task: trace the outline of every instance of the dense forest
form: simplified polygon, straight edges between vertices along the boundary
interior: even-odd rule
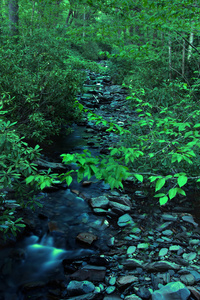
[[[51,170],[41,173],[35,162],[40,155],[43,145],[54,142],[54,138],[64,126],[66,130],[66,134],[70,132],[71,125],[87,115],[93,122],[106,124],[106,130],[120,135],[120,142],[118,146],[110,148],[110,154],[104,157],[94,158],[87,153],[81,154],[65,154],[61,157],[66,164],[74,162],[79,166],[77,173],[79,180],[95,175],[98,180],[102,179],[113,188],[123,188],[123,180],[131,176],[134,182],[144,182],[154,190],[155,199],[161,206],[178,195],[186,195],[188,187],[197,188],[200,180],[200,157],[199,153],[200,143],[200,112],[199,108],[200,68],[200,4],[194,0],[143,1],[121,0],[2,0],[0,6],[0,66],[1,71],[0,82],[1,101],[0,105],[0,181],[2,214],[0,218],[0,230],[5,232],[11,229],[13,233],[24,226],[22,218],[15,219],[15,208],[8,208],[4,206],[9,189],[15,190],[20,207],[32,207],[36,204],[41,205],[33,199],[37,191],[51,185],[56,180],[65,180],[70,186],[72,170],[65,174],[54,174]],[[77,100],[77,96],[81,91],[87,74],[87,70],[109,75],[114,84],[120,84],[128,90],[129,109],[135,111],[138,116],[137,122],[132,120],[124,127],[107,121],[84,108]],[[103,60],[107,61],[107,68],[98,63]]]

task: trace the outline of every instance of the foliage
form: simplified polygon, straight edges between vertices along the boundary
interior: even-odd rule
[[[12,208],[6,208],[6,196],[9,190],[16,192],[17,196],[17,200],[18,206],[24,207],[29,206],[33,207],[34,203],[33,196],[33,190],[31,191],[27,186],[24,179],[30,175],[36,173],[37,170],[36,165],[34,162],[40,155],[40,148],[37,144],[34,148],[29,147],[27,143],[25,142],[23,137],[21,137],[17,134],[15,129],[16,123],[12,123],[9,121],[7,121],[6,112],[1,110],[0,113],[1,116],[0,121],[0,189],[1,193],[0,195],[1,209],[3,213],[0,218],[0,231],[6,232],[10,230],[14,233],[22,227],[24,227],[24,223],[19,223],[23,220],[21,218],[16,220],[14,214],[16,209]]]
[[[0,82],[0,86],[1,92],[7,93],[10,97],[3,101],[4,109],[8,110],[8,116],[14,121],[18,121],[18,130],[26,135],[26,138],[33,139],[41,142],[59,132],[61,124],[65,123],[69,124],[78,117],[78,113],[73,105],[76,95],[85,76],[84,72],[78,70],[87,66],[81,59],[74,57],[71,52],[63,47],[64,40],[55,37],[46,33],[40,33],[40,30],[36,35],[26,39],[26,44],[20,43],[17,45],[7,43],[0,49],[0,53],[2,69],[2,74]],[[41,38],[45,40],[41,44]]]

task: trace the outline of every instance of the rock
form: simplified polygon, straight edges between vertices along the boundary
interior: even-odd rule
[[[16,202],[16,200],[4,200],[3,203],[5,207],[10,208],[20,208],[21,207],[19,203],[18,205]]]
[[[110,295],[106,296],[102,299],[105,300],[121,300],[122,298],[120,296],[116,295]]]
[[[124,205],[127,206],[131,207],[132,205],[131,200],[130,202],[130,197],[128,195],[124,195],[119,197],[119,196],[110,195],[109,197],[108,197],[110,201],[116,202]]]
[[[126,276],[122,276],[118,277],[117,282],[117,283],[119,287],[123,287],[127,285],[132,284],[134,282],[138,281],[138,278],[136,276],[132,275],[124,275]]]
[[[199,245],[200,241],[199,239],[191,239],[193,240],[189,240],[189,244],[192,245]]]
[[[143,300],[141,298],[134,294],[130,295],[129,295],[124,298],[124,300]]]
[[[171,269],[174,270],[179,270],[181,267],[177,264],[172,262],[164,261],[160,261],[151,263],[145,265],[145,269],[148,271],[166,271]]]
[[[82,186],[86,187],[91,185],[92,183],[92,181],[83,181],[82,184]]]
[[[138,267],[143,268],[144,264],[144,262],[140,260],[134,259],[127,259],[124,263],[123,261],[123,265],[125,269],[134,269]]]
[[[117,278],[115,276],[111,276],[108,281],[109,285],[115,285]]]
[[[115,291],[116,287],[114,286],[110,286],[108,287],[107,287],[105,291],[106,291],[107,294],[111,294]]]
[[[86,294],[78,296],[67,298],[69,300],[88,300],[97,299],[96,297],[98,296],[94,293],[89,293],[87,294]],[[65,299],[61,299],[59,300],[63,300]]]
[[[80,191],[73,189],[72,188],[71,192],[77,195],[81,194],[80,193]]]
[[[44,169],[49,169],[49,168],[54,170],[59,169],[66,169],[65,165],[61,163],[59,163],[49,162],[45,160],[40,158],[41,159],[39,159],[36,161],[33,162],[39,166],[37,167],[46,168]]]
[[[197,289],[193,287],[187,286],[188,290],[189,290],[196,300],[200,300],[200,293]]]
[[[160,232],[164,230],[172,224],[172,222],[166,222],[162,224],[157,227],[157,230]]]
[[[198,223],[195,222],[192,215],[185,215],[187,216],[184,216],[183,215],[182,220],[191,224],[196,228],[197,226],[198,228]]]
[[[140,243],[137,245],[137,249],[141,250],[148,249],[150,245],[148,244],[150,243]]]
[[[132,246],[128,247],[127,251],[127,255],[129,255],[133,254],[136,250],[136,246]]]
[[[75,296],[85,294],[90,293],[94,291],[95,287],[93,283],[89,281],[70,281],[67,287],[68,294],[71,296]]]
[[[58,227],[58,225],[56,221],[50,221],[48,224],[48,228],[50,232],[58,232],[63,233],[63,231],[61,231]]]
[[[83,243],[87,245],[91,245],[94,241],[98,239],[97,236],[91,233],[87,232],[82,232],[84,233],[79,233],[77,237],[76,238],[78,241]]]
[[[159,256],[161,257],[167,255],[168,251],[168,248],[161,248],[158,255]]]
[[[118,209],[122,211],[127,212],[131,210],[131,207],[127,206],[128,205],[123,205],[123,204],[111,201],[109,203],[110,207]]]
[[[129,214],[125,214],[121,216],[120,216],[117,223],[119,227],[124,227],[128,225],[133,225],[134,223],[133,219],[132,218]]]
[[[171,236],[173,233],[173,231],[171,230],[165,230],[161,233],[166,236]]]
[[[175,282],[172,282],[163,287],[159,290],[153,292],[152,296],[152,300],[186,300],[188,299],[190,295],[190,291],[184,286],[184,284],[179,281]]]
[[[177,220],[178,218],[176,214],[169,214],[165,213],[162,215],[162,219],[165,221],[172,221],[172,222]]]
[[[144,287],[143,287],[139,288],[139,290],[137,291],[137,295],[143,299],[149,299],[151,295],[151,293],[148,288]]]
[[[87,265],[80,269],[71,275],[70,278],[74,280],[79,280],[81,281],[86,280],[93,281],[97,281],[101,282],[104,281],[105,276],[106,272],[106,267],[102,266],[97,266]]]
[[[197,254],[194,252],[190,252],[192,253],[185,253],[183,254],[183,258],[186,260],[191,261],[195,259]]]
[[[169,250],[173,252],[176,252],[182,248],[181,246],[177,245],[173,245],[169,247]]]
[[[195,281],[195,277],[191,274],[187,274],[185,275],[181,275],[180,277],[180,281],[184,283],[186,285],[192,285],[190,286],[194,285]]]
[[[107,214],[107,210],[100,208],[94,208],[93,211],[96,215],[106,215]]]
[[[100,208],[105,209],[103,208],[108,208],[109,203],[109,199],[105,196],[98,196],[100,197],[91,198],[89,202],[93,209],[94,208]]]
[[[198,272],[194,270],[190,270],[189,272],[194,276],[196,282],[200,282],[200,273],[198,273]]]

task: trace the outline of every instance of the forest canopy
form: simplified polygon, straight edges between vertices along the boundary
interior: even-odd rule
[[[84,108],[77,104],[76,96],[81,91],[88,69],[108,74],[114,84],[120,84],[127,88],[129,94],[128,98],[130,109],[136,111],[140,121],[130,123],[129,130],[118,129],[115,124],[107,124],[110,131],[114,129],[121,134],[121,147],[111,148],[105,164],[102,164],[102,170],[110,169],[110,164],[116,164],[118,179],[113,180],[116,174],[109,175],[105,172],[99,173],[99,179],[107,180],[112,188],[123,187],[123,181],[132,174],[135,181],[146,182],[155,189],[155,195],[163,205],[177,195],[185,195],[184,187],[188,185],[198,186],[200,179],[199,133],[200,121],[199,104],[200,20],[200,6],[198,1],[190,0],[177,1],[129,0],[30,0],[2,0],[0,6],[1,25],[0,30],[0,63],[1,67],[0,86],[1,99],[0,140],[0,183],[2,204],[6,196],[6,188],[15,188],[20,205],[24,207],[23,197],[28,194],[31,200],[38,185],[43,188],[51,184],[55,176],[48,174],[38,174],[38,169],[34,162],[40,155],[41,147],[44,143],[51,143],[64,125],[69,133],[71,124],[77,121],[84,112]],[[6,210],[1,219],[3,229],[15,226],[12,213]],[[64,156],[65,163],[80,162],[78,155],[72,157]],[[107,59],[108,69],[104,68],[97,62]],[[87,175],[88,166],[86,162],[82,176]],[[64,179],[70,184],[71,178],[69,173]],[[93,166],[102,163],[94,158]],[[96,115],[92,120],[101,121]]]

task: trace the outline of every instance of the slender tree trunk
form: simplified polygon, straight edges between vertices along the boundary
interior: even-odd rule
[[[182,75],[184,78],[185,74],[185,41],[183,38],[183,43],[182,58]]]
[[[169,40],[168,48],[169,54],[169,80],[173,79],[172,78],[172,53],[171,44],[171,40]]]
[[[192,47],[194,39],[194,35],[193,31],[191,31],[189,41],[190,45],[188,47],[188,61],[190,61],[192,53]]]
[[[18,36],[19,32],[18,23],[19,19],[18,12],[18,0],[9,0],[8,4],[9,10],[9,14],[10,28],[10,32],[12,36]]]
[[[33,0],[32,3],[33,3],[32,6],[31,23],[30,34],[32,37],[33,31],[34,26],[33,21],[35,9],[35,0]]]
[[[85,7],[84,5],[83,19],[83,40],[85,36],[85,25],[86,15],[85,11]]]

